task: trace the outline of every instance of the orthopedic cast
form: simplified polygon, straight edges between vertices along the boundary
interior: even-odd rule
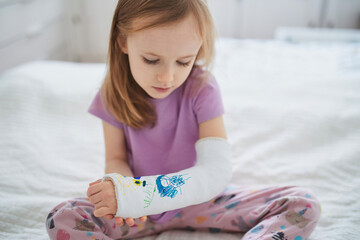
[[[205,202],[210,200],[222,192],[228,184],[231,178],[232,173],[230,157],[230,145],[225,139],[219,138],[204,138],[197,141],[195,145],[197,160],[196,165],[178,172],[164,175],[144,176],[137,178],[123,176],[117,173],[106,174],[102,181],[109,180],[113,182],[115,189],[117,201],[117,211],[115,216],[125,218],[129,217],[136,218],[149,215],[156,214]]]

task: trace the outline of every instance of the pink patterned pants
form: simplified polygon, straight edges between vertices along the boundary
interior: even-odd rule
[[[115,225],[113,220],[109,220],[105,218],[96,218],[93,214],[94,206],[83,198],[70,200],[62,203],[55,207],[49,214],[46,221],[46,226],[50,239],[62,240],[93,239],[131,239],[150,235],[172,229],[178,229],[208,231],[215,234],[221,232],[244,232],[243,240],[306,240],[314,229],[320,215],[320,204],[311,192],[302,188],[294,187],[253,188],[233,186],[211,201],[185,208],[171,220],[163,224],[158,224],[149,220],[144,223],[136,220],[135,225],[131,227],[124,225],[120,227]]]

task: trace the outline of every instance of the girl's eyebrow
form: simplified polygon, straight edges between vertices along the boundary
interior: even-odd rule
[[[147,55],[151,55],[157,57],[161,57],[161,56],[151,52],[142,52]],[[188,55],[181,57],[178,58],[180,59],[188,58],[196,56],[195,54],[190,54],[192,55]]]

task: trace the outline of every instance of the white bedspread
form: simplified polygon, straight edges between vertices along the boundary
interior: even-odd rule
[[[360,233],[360,44],[293,44],[271,41],[245,41],[222,39],[217,46],[217,60],[213,70],[222,90],[226,113],[224,117],[233,153],[234,183],[249,185],[299,185],[312,189],[322,203],[322,218],[310,239],[315,240],[359,239]],[[101,83],[105,70],[104,64],[86,64],[59,62],[38,61],[21,66],[5,73],[0,78],[0,239],[48,239],[45,228],[45,220],[52,207],[64,200],[85,195],[88,183],[103,176],[104,160],[104,148],[101,121],[87,113],[87,109]],[[171,231],[144,239],[240,239],[241,235],[177,231]]]

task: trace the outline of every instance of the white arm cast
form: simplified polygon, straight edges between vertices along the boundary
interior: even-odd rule
[[[225,139],[219,138],[203,138],[196,142],[195,149],[196,147],[197,160],[196,165],[190,168],[174,173],[164,175],[144,176],[139,178],[125,177],[119,174],[115,173],[108,174],[104,176],[103,181],[110,180],[114,183],[117,201],[117,211],[115,216],[125,218],[129,217],[136,218],[149,215],[156,214],[205,202],[210,200],[222,192],[227,187],[232,175],[230,156],[230,145]]]

